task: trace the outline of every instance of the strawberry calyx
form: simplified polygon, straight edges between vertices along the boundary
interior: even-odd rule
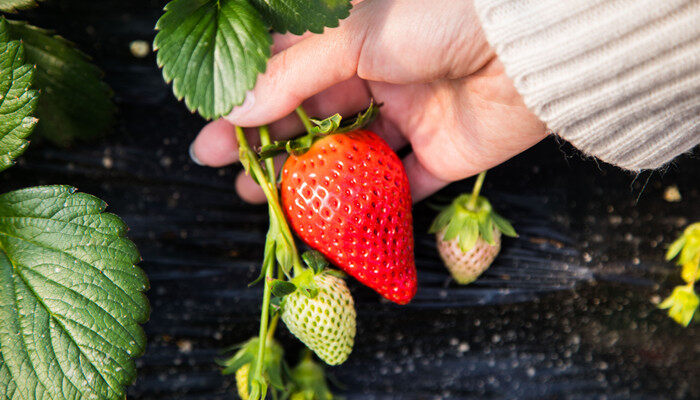
[[[329,135],[349,132],[361,129],[368,125],[377,117],[381,104],[376,104],[372,99],[368,108],[353,117],[346,120],[339,114],[335,114],[327,118],[320,120],[309,118],[301,108],[297,109],[297,112],[304,123],[307,133],[299,138],[283,141],[278,141],[262,146],[259,152],[260,159],[264,160],[274,156],[285,152],[296,155],[300,155],[306,152],[317,141]]]
[[[461,251],[466,252],[472,249],[480,237],[491,245],[496,244],[493,233],[496,228],[506,236],[513,237],[518,236],[510,222],[495,211],[488,199],[479,195],[485,172],[482,172],[477,179],[474,192],[463,194],[454,199],[452,203],[440,212],[431,225],[428,233],[437,233],[444,230],[443,240],[448,241],[458,239]]]
[[[315,250],[310,250],[303,253],[302,258],[309,268],[296,269],[294,278],[289,280],[275,279],[271,279],[270,282],[272,295],[275,296],[273,307],[276,312],[282,302],[284,297],[293,293],[298,290],[307,297],[311,298],[315,298],[318,294],[319,289],[314,279],[317,275],[324,274],[332,275],[342,279],[346,277],[343,272],[335,270],[329,268],[329,263],[321,253]]]
[[[312,352],[307,349],[299,363],[290,371],[290,376],[293,387],[290,398],[294,400],[332,400],[334,397],[327,383],[323,367],[314,361],[312,356]]]
[[[226,350],[228,352],[236,350],[234,354],[225,359],[216,361],[223,368],[222,372],[224,375],[237,374],[237,386],[239,393],[245,393],[249,398],[251,393],[260,392],[260,387],[269,385],[275,390],[284,391],[283,371],[289,368],[284,365],[283,357],[284,353],[283,349],[279,343],[273,339],[269,339],[265,341],[265,352],[262,361],[258,356],[258,350],[261,341],[259,337],[253,337],[247,341]],[[256,381],[250,371],[255,371],[258,367],[260,365],[262,382]]]

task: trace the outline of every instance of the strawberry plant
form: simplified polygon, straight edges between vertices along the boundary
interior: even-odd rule
[[[134,359],[145,350],[145,335],[140,325],[149,318],[149,305],[144,293],[148,286],[146,275],[137,267],[140,257],[135,245],[126,237],[127,228],[121,219],[105,211],[106,203],[69,186],[55,185],[28,188],[0,194],[0,364],[0,396],[7,399],[124,399],[125,389],[136,377]],[[109,88],[102,82],[99,70],[69,42],[47,31],[20,21],[10,21],[0,15],[0,171],[10,168],[29,145],[28,139],[33,130],[51,142],[64,144],[102,134],[110,122],[114,109]],[[0,11],[7,12],[35,5],[32,0],[0,0]]]
[[[662,309],[668,309],[668,315],[678,323],[684,326],[688,326],[700,304],[700,299],[695,291],[695,284],[700,278],[700,222],[696,222],[688,226],[679,238],[671,244],[666,254],[666,259],[670,261],[677,258],[677,263],[681,268],[681,277],[686,284],[675,287],[671,294],[658,307]]]
[[[270,374],[270,370],[290,370],[269,346],[280,318],[291,332],[328,364],[336,365],[345,361],[351,352],[355,334],[355,312],[352,297],[340,272],[330,269],[327,260],[398,305],[409,303],[416,291],[416,274],[413,250],[411,200],[407,177],[400,160],[384,141],[372,132],[360,130],[376,116],[377,108],[371,104],[368,110],[346,124],[338,114],[321,121],[310,119],[301,107],[296,110],[306,129],[306,135],[286,142],[272,144],[266,127],[258,127],[262,149],[251,149],[242,128],[236,127],[241,164],[262,188],[268,202],[270,221],[259,280],[264,284],[259,335],[247,343],[257,343],[257,352],[246,347],[223,362],[225,373],[235,373],[241,398],[262,399],[269,392],[290,394],[292,398],[331,399],[321,370],[306,360],[284,377],[283,385]],[[253,88],[259,74],[265,71],[272,44],[271,31],[282,33],[322,32],[325,27],[333,27],[349,14],[351,3],[347,0],[172,0],[165,7],[165,12],[158,22],[154,47],[165,81],[172,84],[173,92],[191,110],[208,119],[224,116],[244,101],[247,92]],[[290,153],[279,180],[270,156],[281,152]],[[294,233],[308,246],[319,252],[299,253]]]

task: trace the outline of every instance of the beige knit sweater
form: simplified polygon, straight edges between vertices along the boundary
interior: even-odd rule
[[[475,0],[475,5],[487,37],[529,108],[557,134],[585,152],[607,162],[632,170],[658,168],[680,154],[689,151],[700,143],[700,0]]]

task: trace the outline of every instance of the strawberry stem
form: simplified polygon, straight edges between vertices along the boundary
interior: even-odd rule
[[[304,126],[307,133],[311,135],[311,130],[313,126],[313,125],[310,119],[304,109],[301,105],[296,108],[296,112]]]
[[[281,232],[282,238],[277,238],[276,245],[289,245],[291,250],[293,267],[295,275],[299,274],[304,270],[290,229],[279,201],[276,185],[270,181],[264,172],[258,160],[256,153],[251,149],[241,127],[235,126],[236,133],[239,144],[239,148],[241,161],[252,176],[256,179],[266,196],[271,213],[270,215],[271,223],[277,224]]]
[[[478,176],[474,185],[472,193],[467,208],[471,211],[475,211],[476,206],[479,195],[486,175],[486,171],[482,171]]]
[[[271,142],[270,138],[269,129],[267,125],[259,127],[259,133],[261,141],[261,145],[264,146],[269,145]],[[267,158],[265,161],[265,166],[268,173],[268,177],[271,182],[276,182],[276,176],[274,164],[274,160],[271,158]]]
[[[275,316],[269,325],[269,319],[271,295],[271,283],[275,274],[275,252],[270,250],[276,246],[289,246],[295,275],[303,271],[300,258],[292,234],[280,205],[276,182],[276,174],[273,159],[265,159],[265,169],[261,166],[256,153],[251,149],[243,130],[236,125],[235,129],[239,145],[240,159],[246,169],[257,181],[261,187],[268,201],[270,217],[270,230],[274,226],[279,228],[280,235],[267,235],[265,247],[265,256],[263,262],[263,270],[265,274],[262,306],[259,333],[259,345],[257,351],[257,360],[256,367],[251,378],[251,399],[264,398],[267,390],[267,386],[262,372],[268,340],[272,340],[279,316]],[[262,145],[268,145],[270,141],[269,130],[265,127],[260,127],[259,132]]]
[[[275,314],[269,325],[267,333],[267,339],[268,341],[273,339],[274,335],[278,322],[280,318],[280,314],[278,313],[276,314]]]

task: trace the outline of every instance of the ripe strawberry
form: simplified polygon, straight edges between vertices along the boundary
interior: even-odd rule
[[[236,370],[235,375],[237,389],[239,397],[243,400],[249,400],[249,381],[250,363],[246,363],[241,367]]]
[[[314,297],[310,297],[300,289],[284,297],[281,318],[289,330],[310,349],[316,353],[323,361],[330,365],[337,365],[343,363],[352,351],[356,329],[356,316],[353,299],[344,280],[328,272],[322,272],[315,276],[310,270],[305,270],[309,275],[309,279],[317,292]],[[301,277],[295,277],[294,281],[299,281]]]
[[[440,256],[453,277],[460,284],[468,284],[477,279],[491,264],[501,249],[501,233],[513,237],[517,235],[511,224],[505,219],[496,213],[486,198],[476,195],[475,200],[471,201],[474,194],[465,194],[456,198],[451,205],[446,208],[437,216],[430,229],[430,233],[436,233],[437,246]]]
[[[283,207],[294,230],[305,243],[322,253],[333,263],[386,298],[399,304],[407,304],[413,297],[417,287],[414,256],[410,189],[404,168],[399,158],[381,138],[369,131],[360,130],[348,133],[328,135],[318,140],[302,155],[291,154],[284,165],[281,178],[282,186],[281,195]]]

